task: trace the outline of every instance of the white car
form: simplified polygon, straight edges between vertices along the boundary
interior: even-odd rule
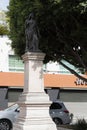
[[[11,130],[13,127],[13,123],[16,119],[18,116],[19,111],[19,107],[18,104],[15,104],[2,111],[0,111],[0,130]]]
[[[56,101],[51,104],[49,112],[51,117],[52,117],[53,120],[57,125],[62,124],[70,124],[72,119],[72,114],[69,113],[69,112],[62,101],[56,100],[58,101]]]

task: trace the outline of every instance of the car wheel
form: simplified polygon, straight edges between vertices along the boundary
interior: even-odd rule
[[[56,125],[61,125],[62,124],[62,120],[58,118],[53,118],[53,122],[54,121]]]
[[[12,126],[10,121],[8,120],[7,120],[3,119],[5,120],[0,120],[0,130],[11,130]]]

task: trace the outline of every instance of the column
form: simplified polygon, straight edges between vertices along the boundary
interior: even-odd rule
[[[51,101],[49,101],[49,97],[44,91],[44,85],[43,68],[43,62],[45,55],[46,54],[39,52],[41,53],[33,52],[26,52],[22,57],[24,61],[24,90],[22,94],[19,99],[18,103],[20,107],[20,113],[18,118],[14,126],[13,130],[55,130],[57,129],[56,126],[52,120],[49,114],[49,107],[51,103]]]

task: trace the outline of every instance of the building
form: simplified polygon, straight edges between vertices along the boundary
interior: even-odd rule
[[[54,62],[56,63],[49,62],[49,63],[43,66],[44,76],[44,88],[46,92],[50,95],[50,100],[60,99],[61,100],[65,103],[70,112],[74,114],[74,118],[75,120],[79,118],[87,118],[87,111],[86,113],[87,105],[87,83],[78,78],[73,75],[59,64],[60,63]],[[23,91],[24,83],[24,65],[22,60],[16,56],[15,57],[14,52],[11,47],[11,42],[5,35],[4,37],[0,37],[0,109],[6,108],[8,105],[17,101],[18,101],[20,95]],[[69,65],[72,67],[75,69],[74,66]],[[86,75],[82,75],[85,76],[86,78]],[[66,64],[68,64],[67,62]]]

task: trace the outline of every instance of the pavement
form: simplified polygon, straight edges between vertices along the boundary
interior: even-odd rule
[[[61,127],[57,127],[57,130],[71,130],[73,129],[69,129]]]

